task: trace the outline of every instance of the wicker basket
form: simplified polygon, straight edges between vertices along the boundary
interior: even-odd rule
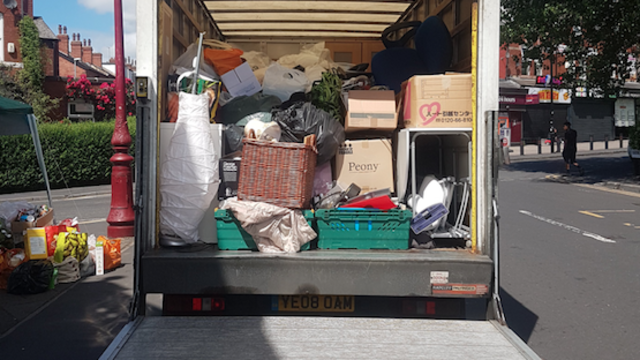
[[[244,200],[262,202],[293,209],[309,209],[312,193],[317,154],[315,146],[296,143],[278,143],[244,139],[243,146],[238,188],[238,200]]]

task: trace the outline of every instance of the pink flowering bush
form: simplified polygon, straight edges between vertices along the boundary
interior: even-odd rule
[[[67,81],[67,98],[76,100],[80,99],[86,102],[94,104],[96,120],[106,120],[115,118],[115,112],[116,108],[115,99],[116,92],[114,83],[102,83],[97,91],[91,87],[91,83],[87,79],[85,75],[82,75],[79,80],[75,81],[70,76]],[[125,79],[126,91],[126,112],[127,116],[133,116],[135,113],[136,100],[132,82],[129,78]]]

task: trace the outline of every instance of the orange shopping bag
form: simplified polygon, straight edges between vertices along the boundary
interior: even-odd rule
[[[101,242],[103,243],[104,255],[104,270],[111,270],[116,268],[121,265],[121,239],[108,239],[103,236],[99,236],[96,242],[98,243]]]

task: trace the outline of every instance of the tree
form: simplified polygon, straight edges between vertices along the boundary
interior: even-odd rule
[[[640,7],[640,0],[560,0],[556,1],[524,0],[502,0],[502,18],[501,39],[503,44],[515,43],[522,45],[524,58],[555,63],[560,52],[567,64],[567,72],[563,78],[566,87],[584,86],[603,96],[617,95],[619,89],[628,77],[632,67],[632,58],[638,57],[640,40],[640,24],[637,20],[637,11]]]
[[[23,69],[18,72],[17,81],[17,86],[22,94],[21,98],[18,99],[31,105],[37,118],[42,121],[46,121],[50,120],[48,113],[58,104],[59,99],[52,99],[44,93],[44,84],[45,78],[40,39],[38,30],[32,18],[25,15],[20,21],[18,25],[20,34],[20,51],[23,62]]]

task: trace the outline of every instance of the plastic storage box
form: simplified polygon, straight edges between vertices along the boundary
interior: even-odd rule
[[[413,212],[406,210],[390,210],[385,212],[370,210],[345,210],[332,209],[328,210],[316,210],[316,221],[318,229],[318,249],[392,249],[396,250],[409,249],[410,223]]]
[[[258,250],[257,246],[254,241],[251,235],[246,232],[241,226],[239,221],[234,216],[232,212],[228,210],[216,210],[215,214],[218,240],[218,248],[221,250]],[[314,213],[310,210],[304,210],[303,213],[309,224],[315,231],[314,222]],[[310,242],[305,244],[301,247],[301,251],[310,250],[317,240],[313,240]]]

